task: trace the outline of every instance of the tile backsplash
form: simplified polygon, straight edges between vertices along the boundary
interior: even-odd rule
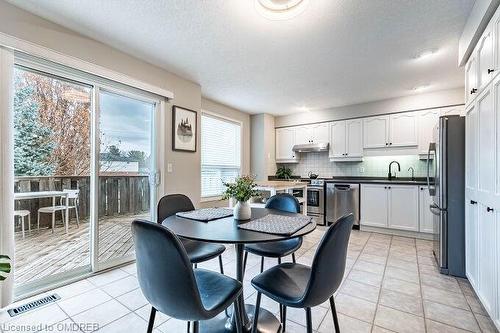
[[[346,176],[360,176],[383,177],[387,177],[389,163],[394,160],[399,162],[401,166],[401,172],[397,172],[397,177],[411,177],[411,171],[408,171],[409,166],[415,168],[415,177],[425,177],[427,170],[427,161],[418,159],[420,158],[416,155],[388,156],[372,156],[364,157],[362,162],[330,162],[328,156],[328,152],[323,152],[319,153],[303,153],[301,154],[299,163],[291,164],[279,164],[279,166],[283,165],[289,167],[292,171],[294,176],[298,176],[307,177],[309,172],[317,173],[321,177]],[[397,166],[393,166],[393,170],[397,170]]]

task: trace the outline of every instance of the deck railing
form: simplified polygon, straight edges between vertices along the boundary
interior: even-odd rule
[[[150,192],[149,177],[146,175],[107,175],[103,176],[99,176],[98,193],[98,211],[99,217],[132,214],[136,214],[148,211],[150,206]],[[25,176],[15,178],[14,187],[15,192],[60,191],[64,189],[79,189],[79,215],[81,219],[85,219],[90,213],[90,176],[37,176],[37,177]],[[36,221],[37,212],[40,207],[52,206],[52,198],[44,198],[42,199],[16,200],[15,205],[16,210],[22,209],[31,211],[32,221],[33,225]],[[44,226],[48,225],[51,218],[51,214],[42,214],[40,224]],[[74,218],[74,212],[71,212],[71,217]],[[57,218],[60,219],[60,215],[56,214]]]

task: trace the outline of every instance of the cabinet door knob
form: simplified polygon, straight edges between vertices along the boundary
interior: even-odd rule
[[[495,210],[493,208],[487,207],[487,212],[492,212]]]
[[[471,200],[470,199],[470,204],[475,205],[473,204],[477,204],[477,201]]]
[[[477,92],[477,89],[476,88],[472,88],[470,92],[470,94],[473,94]]]
[[[387,189],[387,186],[384,186],[384,189]]]
[[[394,144],[392,143],[392,142],[388,144],[390,145]]]
[[[386,147],[388,144],[389,143],[385,143]]]
[[[493,69],[489,69],[487,70],[488,74],[490,74],[496,70]]]
[[[425,189],[422,187],[419,189],[422,191]]]

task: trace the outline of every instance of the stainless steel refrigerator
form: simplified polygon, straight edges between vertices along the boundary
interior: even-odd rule
[[[433,214],[434,230],[434,254],[441,273],[465,278],[465,118],[461,116],[442,116],[439,120],[434,132],[434,140],[429,147],[427,163],[427,180],[429,192],[432,198],[432,203],[429,208]]]

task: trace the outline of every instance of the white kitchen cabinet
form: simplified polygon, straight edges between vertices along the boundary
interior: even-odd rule
[[[466,105],[472,102],[477,94],[478,89],[477,82],[477,67],[476,56],[474,52],[473,52],[470,57],[465,66],[465,101]]]
[[[427,156],[429,145],[433,140],[433,131],[438,122],[440,114],[440,109],[432,109],[418,112],[417,116],[418,126],[418,153],[423,156]]]
[[[389,146],[393,147],[410,146],[417,146],[417,118],[415,112],[409,112],[396,114],[390,116],[390,135]]]
[[[362,120],[358,119],[342,121],[334,122],[330,124],[330,152],[329,156],[331,160],[336,161],[349,160],[347,161],[360,160],[363,156],[363,151]]]
[[[478,277],[479,273],[478,264],[478,208],[477,202],[470,198],[468,198],[465,204],[466,210],[465,233],[466,237],[465,242],[465,253],[466,275],[473,287],[478,288]]]
[[[388,227],[394,229],[413,231],[418,231],[419,227],[418,215],[419,205],[419,198],[418,187],[413,185],[390,185],[387,186],[389,194],[389,210]]]
[[[496,248],[497,244],[496,239],[496,224],[494,212],[488,211],[488,207],[479,202],[477,205],[478,207],[479,226],[478,231],[478,256],[477,256],[479,271],[479,279],[478,283],[479,295],[483,303],[483,305],[488,312],[493,314],[496,310],[495,306],[495,302],[497,295],[496,286],[497,288],[497,265]]]
[[[300,144],[319,143],[329,142],[329,129],[327,123],[322,123],[320,124],[307,125],[299,126],[295,127],[296,133],[296,144]]]
[[[387,186],[386,185],[370,184],[361,184],[360,211],[361,225],[366,226],[384,227],[385,229],[388,225],[388,208],[389,202]]]
[[[495,127],[495,116],[493,90],[491,89],[485,89],[478,98],[476,103],[478,118],[478,159],[481,163],[478,169],[478,192],[487,194],[495,192],[495,163],[492,163],[492,159],[495,155],[496,142]],[[498,83],[493,85],[497,93],[500,92],[498,88]]]
[[[344,158],[346,152],[347,140],[347,136],[346,121],[337,121],[330,124],[330,152],[329,157],[332,159]]]
[[[432,198],[429,193],[427,186],[418,186],[419,194],[419,232],[428,233],[434,233],[433,215],[429,208],[432,203]]]
[[[275,133],[276,137],[276,161],[279,163],[298,163],[298,157],[293,150],[296,140],[296,131],[294,127],[289,127],[287,128],[282,128],[276,129]]]
[[[389,143],[389,127],[390,123],[389,116],[380,116],[376,117],[363,118],[363,148],[375,148],[388,147]]]
[[[493,51],[494,49],[493,44],[494,40],[493,35],[493,30],[490,24],[483,33],[476,47],[477,49],[477,85],[479,90],[483,90],[491,80],[493,76],[494,72],[494,62]]]
[[[466,188],[470,191],[474,191],[477,187],[477,182],[478,160],[477,154],[478,150],[477,143],[478,145],[478,118],[477,109],[474,104],[471,104],[466,111],[466,153]]]

